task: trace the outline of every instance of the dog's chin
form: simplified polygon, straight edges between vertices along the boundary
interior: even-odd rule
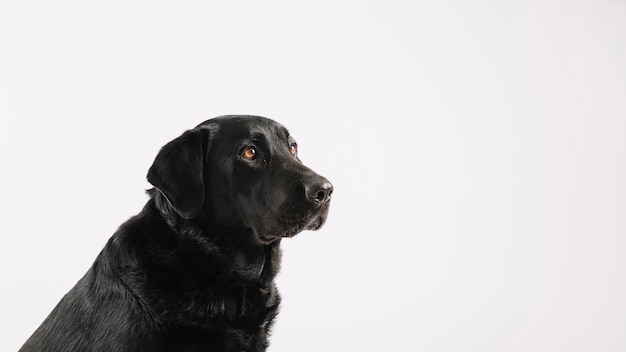
[[[293,237],[305,229],[304,226],[300,228],[284,228],[270,229],[260,232],[255,231],[258,239],[262,244],[269,244],[277,241],[284,238],[289,238]]]
[[[257,237],[262,244],[270,244],[275,242],[281,239],[283,237],[278,236],[266,235],[262,235]]]
[[[277,241],[283,238],[290,238],[295,236],[301,232],[307,230],[315,231],[321,228],[325,222],[326,218],[322,213],[321,215],[316,216],[311,219],[302,221],[303,222],[294,224],[295,223],[277,225],[272,229],[266,229],[262,230],[258,229],[254,231],[259,241],[264,244],[269,244]]]
[[[305,230],[309,230],[314,231],[318,230],[324,225],[325,221],[325,216],[317,216],[303,229]]]

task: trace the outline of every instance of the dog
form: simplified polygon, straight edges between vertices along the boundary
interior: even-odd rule
[[[210,119],[187,131],[161,148],[146,176],[153,188],[148,190],[149,199],[139,214],[129,219],[114,233],[83,278],[65,295],[42,324],[25,343],[19,351],[266,351],[273,321],[277,315],[281,299],[274,280],[280,266],[280,242],[305,230],[318,230],[327,218],[333,186],[328,180],[302,164],[298,156],[298,146],[285,127],[268,118],[244,115],[229,115]]]

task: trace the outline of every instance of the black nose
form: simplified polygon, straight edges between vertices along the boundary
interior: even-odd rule
[[[322,178],[321,180],[317,180],[313,182],[309,182],[305,183],[305,193],[308,200],[316,205],[320,205],[330,200],[333,191],[333,187],[331,183],[327,180]]]

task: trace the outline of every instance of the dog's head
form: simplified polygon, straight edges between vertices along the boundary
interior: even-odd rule
[[[179,216],[185,219],[196,221],[218,232],[230,232],[234,229],[251,229],[256,235],[258,241],[268,243],[283,237],[291,237],[303,230],[315,230],[320,228],[326,219],[333,187],[329,181],[302,164],[298,156],[298,146],[285,127],[272,120],[261,116],[221,116],[208,120],[169,143],[161,149],[148,173],[148,180],[166,199]]]

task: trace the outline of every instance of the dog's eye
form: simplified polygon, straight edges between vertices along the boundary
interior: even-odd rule
[[[289,146],[291,154],[295,156],[297,153],[297,144],[293,143]]]
[[[248,146],[243,149],[242,154],[243,157],[249,160],[255,160],[257,156],[257,151],[255,147],[253,146]]]

